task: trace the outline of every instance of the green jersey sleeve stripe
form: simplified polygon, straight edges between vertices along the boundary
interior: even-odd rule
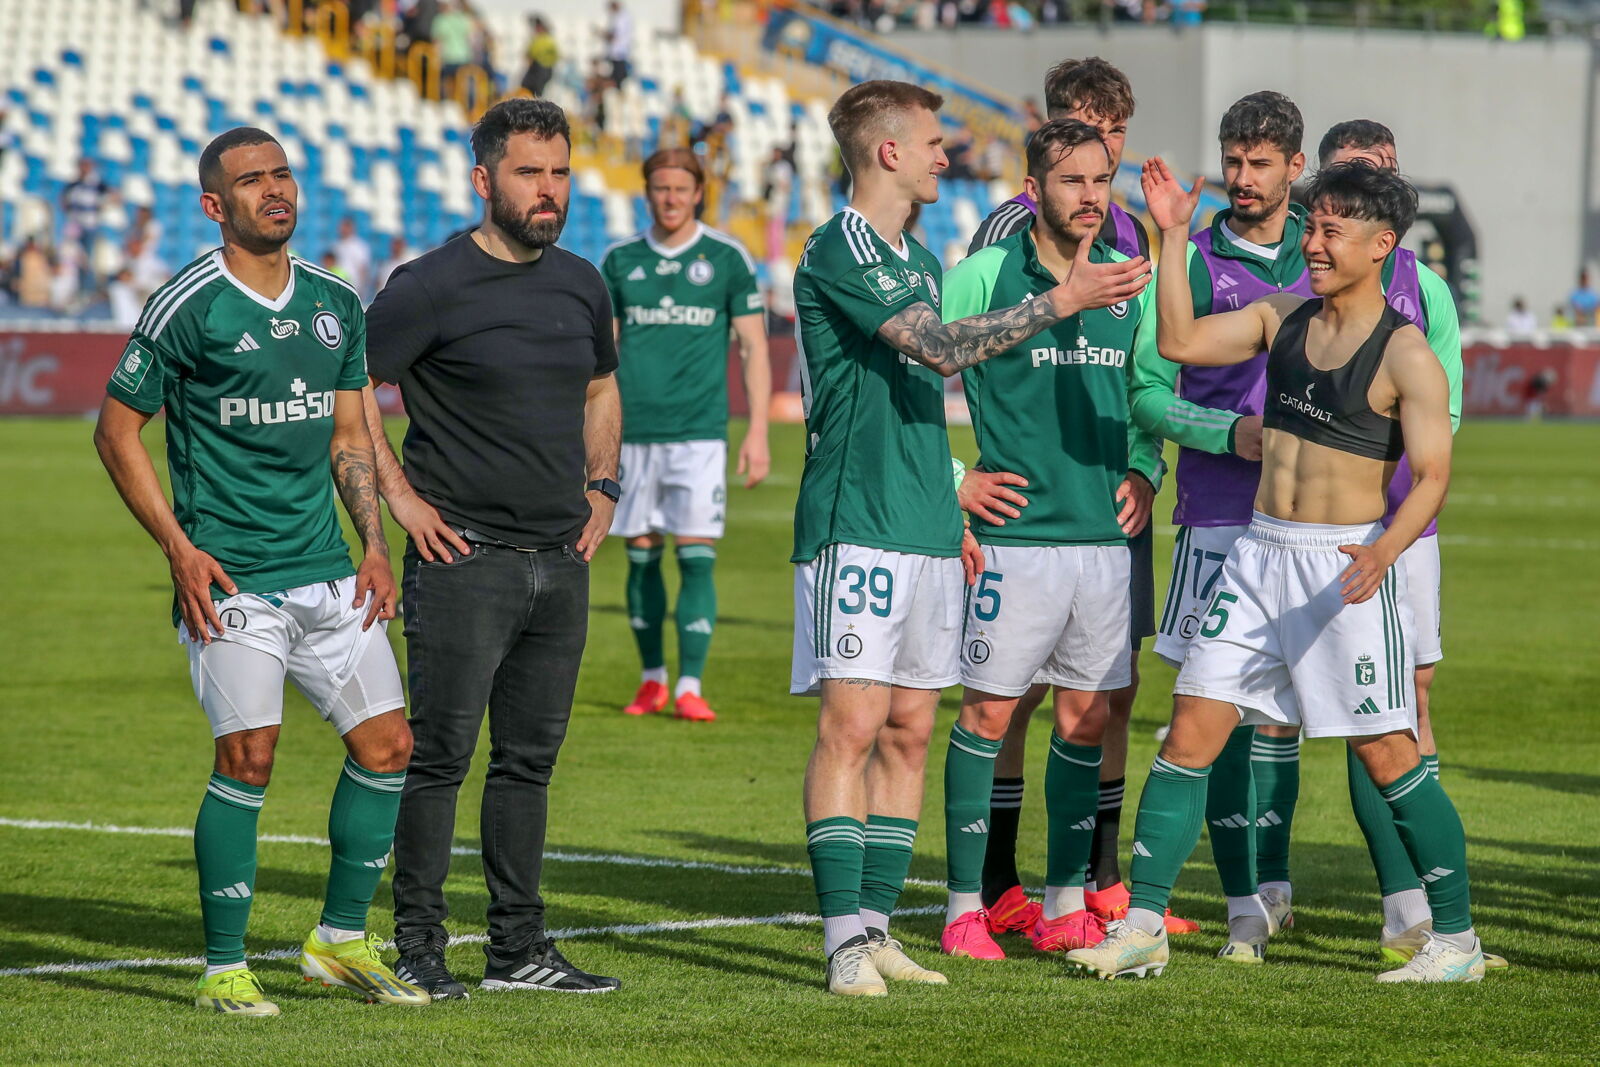
[[[874,236],[865,220],[859,216],[846,213],[844,220],[844,231],[859,264],[866,265],[882,262],[882,258],[874,246]]]
[[[144,331],[147,337],[153,341],[158,339],[167,325],[178,311],[194,296],[222,277],[221,269],[214,266],[210,270],[199,272],[168,306],[159,319],[155,321],[151,327]]]
[[[136,325],[136,330],[144,331],[152,321],[161,314],[183,287],[200,272],[215,266],[211,253],[187,266],[154,292],[148,300]]]

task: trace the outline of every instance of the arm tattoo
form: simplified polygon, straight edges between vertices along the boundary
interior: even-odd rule
[[[373,554],[387,555],[387,543],[385,538],[377,488],[374,455],[371,449],[361,450],[340,444],[335,452],[333,459],[334,478],[341,498],[367,552]]]
[[[387,499],[393,499],[396,493],[409,489],[402,467],[385,431],[381,412],[374,395],[368,390],[363,397],[364,414],[374,448],[378,490]]]
[[[1010,308],[971,316],[948,323],[942,322],[936,312],[925,302],[917,302],[884,323],[878,330],[878,336],[898,351],[947,376],[984,361],[1023,342],[1059,321],[1046,296],[1041,294]]]

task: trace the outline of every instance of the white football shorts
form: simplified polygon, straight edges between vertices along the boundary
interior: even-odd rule
[[[657,533],[688,537],[720,539],[724,532],[726,489],[727,444],[725,440],[703,440],[695,441],[621,445],[619,479],[622,489],[611,532],[626,539]]]
[[[371,717],[405,707],[403,686],[383,620],[362,631],[366,608],[353,608],[354,576],[267,594],[240,593],[214,604],[225,631],[209,644],[190,640],[186,626],[178,625],[179,641],[187,648],[194,691],[212,726],[214,736],[282,724],[283,683],[286,675],[341,736]]]
[[[1428,535],[1420,538],[1398,558],[1397,565],[1404,570],[1407,586],[1407,603],[1413,616],[1414,660],[1419,667],[1435,664],[1443,659],[1441,615],[1441,561],[1437,535]]]
[[[1236,704],[1245,724],[1302,726],[1305,736],[1366,736],[1416,728],[1404,569],[1391,566],[1376,594],[1361,604],[1343,603],[1340,577],[1352,559],[1338,550],[1339,545],[1372,543],[1383,531],[1382,525],[1337,526],[1289,522],[1258,514],[1229,554],[1173,691]]]
[[[966,687],[1003,696],[1020,696],[1035,682],[1084,691],[1103,691],[1121,688],[1130,682],[1130,552],[1126,546],[1025,546],[984,544],[985,571],[967,595],[961,657],[961,680]]]
[[[1170,582],[1159,623],[1154,648],[1157,655],[1174,667],[1180,667],[1191,643],[1199,633],[1202,617],[1209,606],[1225,560],[1234,544],[1248,529],[1247,525],[1214,527],[1179,527],[1174,548]]]
[[[940,689],[958,682],[964,583],[962,559],[935,557],[836,543],[823,549],[815,559],[795,565],[794,613],[795,617],[791,694],[817,694],[821,679],[867,678],[909,688]]]

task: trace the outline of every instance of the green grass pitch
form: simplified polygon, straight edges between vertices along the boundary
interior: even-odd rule
[[[895,988],[887,1001],[846,1002],[821,992],[820,925],[795,916],[814,907],[804,852],[798,787],[812,738],[814,703],[786,696],[790,643],[789,518],[800,470],[801,430],[776,429],[774,477],[756,491],[729,488],[729,531],[717,569],[722,614],[706,683],[722,719],[711,727],[619,715],[636,682],[634,651],[622,608],[623,551],[608,541],[594,564],[592,628],[569,739],[554,784],[546,889],[553,928],[578,931],[563,947],[582,966],[624,977],[624,990],[602,998],[500,993],[416,1010],[364,1005],[348,994],[303,985],[291,958],[256,963],[282,1017],[220,1020],[190,1006],[200,937],[189,839],[211,752],[167,616],[170,588],[161,556],[124,510],[94,456],[87,421],[0,421],[0,483],[5,487],[0,605],[0,1062],[187,1063],[781,1063],[1594,1062],[1600,1010],[1600,729],[1596,728],[1600,586],[1600,425],[1469,424],[1460,434],[1452,498],[1444,522],[1446,656],[1434,695],[1444,779],[1468,826],[1477,923],[1487,946],[1511,958],[1513,971],[1468,988],[1377,987],[1375,883],[1347,802],[1340,746],[1308,742],[1294,856],[1298,930],[1272,946],[1267,965],[1243,970],[1216,962],[1224,910],[1204,843],[1181,879],[1174,905],[1205,929],[1178,941],[1168,975],[1155,981],[1088,982],[1014,940],[1008,962],[942,961],[937,954],[943,868],[940,761],[956,693],[941,708],[917,857],[899,929],[914,956],[949,973],[949,988]],[[333,734],[293,693],[261,832],[321,837],[342,751]],[[327,857],[317,843],[264,842],[249,946],[254,954],[294,951],[317,916]],[[1172,673],[1147,654],[1134,728],[1127,826],[1167,708]],[[482,934],[487,901],[477,858],[461,855],[448,885],[456,935]],[[1025,875],[1036,885],[1043,872],[1042,770],[1031,774],[1022,838]],[[461,799],[458,844],[475,848],[484,747]],[[467,940],[449,952],[459,975],[481,974],[481,947]],[[41,826],[36,823],[179,829],[177,836]],[[390,930],[387,882],[373,908],[374,929]],[[1046,724],[1037,721],[1030,767],[1043,763]],[[1162,525],[1158,551],[1163,588],[1172,528]],[[970,434],[956,431],[957,454],[972,455]]]

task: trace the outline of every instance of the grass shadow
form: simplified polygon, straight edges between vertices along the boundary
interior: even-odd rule
[[[1496,783],[1525,785],[1547,790],[1584,795],[1600,795],[1600,775],[1568,772],[1553,772],[1519,771],[1496,768],[1470,766],[1451,763],[1449,767],[1450,773],[1460,772],[1472,778]]]

